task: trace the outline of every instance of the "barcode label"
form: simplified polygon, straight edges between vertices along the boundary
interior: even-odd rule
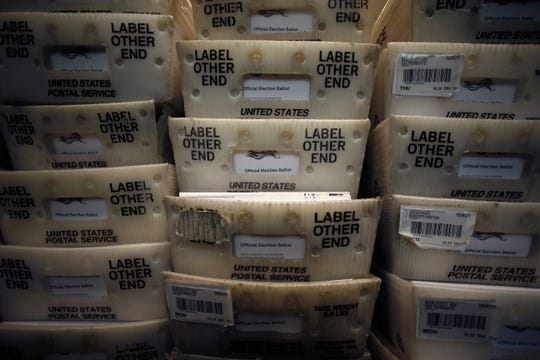
[[[428,54],[402,53],[397,55],[393,85],[393,95],[415,95],[426,96],[449,97],[459,90],[461,81],[461,77],[463,70],[464,56],[457,54]]]
[[[423,298],[419,300],[417,319],[418,323],[417,330],[417,338],[430,338],[460,340],[479,342],[489,341],[493,339],[490,333],[492,315],[496,308],[495,302],[479,301],[436,299]]]
[[[463,226],[461,225],[450,224],[428,223],[424,222],[412,221],[411,224],[411,232],[415,235],[422,235],[441,236],[455,238],[461,238]]]
[[[225,287],[197,284],[190,284],[172,281],[166,281],[165,284],[166,297],[171,319],[180,321],[231,326],[234,324],[233,317],[233,305],[230,290]]]
[[[180,297],[176,298],[177,309],[181,311],[192,313],[199,313],[216,314],[223,315],[223,304],[218,302],[205,301],[199,300],[188,299]]]
[[[449,329],[456,328],[465,329],[486,330],[487,318],[486,316],[465,315],[461,314],[450,314],[427,312],[427,325],[430,327],[445,329]]]
[[[476,213],[465,209],[428,208],[409,206],[402,206],[400,209],[400,215],[399,234],[407,240],[411,241],[420,247],[429,249],[430,248],[461,251],[468,245],[474,230],[476,217]]]
[[[426,83],[443,82],[447,83],[451,81],[452,69],[448,68],[441,69],[405,69],[403,72],[403,82],[407,84],[416,83]]]

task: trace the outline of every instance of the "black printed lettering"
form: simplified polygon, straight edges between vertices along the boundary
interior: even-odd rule
[[[130,216],[141,216],[147,214],[147,207],[155,201],[151,189],[145,181],[135,181],[131,182],[121,182],[116,184],[110,183],[109,185],[109,189],[112,195],[110,197],[110,201],[113,206],[118,206],[121,216],[129,217]]]
[[[345,145],[344,136],[341,128],[316,128],[314,129],[305,129],[305,133],[304,137],[306,140],[303,144],[303,150],[307,152],[311,152],[311,163],[336,163],[338,156],[338,152],[345,152]]]
[[[153,48],[156,46],[155,41],[155,36],[148,23],[126,23],[122,22],[119,24],[111,23],[111,31],[112,35],[110,41],[112,46],[120,47],[121,59],[128,60],[143,60],[148,58],[148,48]]]
[[[184,127],[183,132],[184,130],[185,137],[182,142],[182,145],[185,149],[190,150],[191,160],[200,161],[215,161],[215,150],[221,150],[221,140],[215,127],[192,127],[188,128]]]
[[[127,290],[144,289],[146,286],[146,282],[144,279],[152,277],[152,271],[145,258],[127,258],[123,259],[108,260],[109,268],[108,278],[114,281],[117,281],[120,289],[125,291]]]
[[[36,207],[34,199],[25,186],[17,185],[5,185],[0,188],[0,207],[4,209],[10,219],[19,219],[24,220],[30,218],[30,211],[27,209],[32,209]]]
[[[197,74],[201,74],[201,86],[223,86],[227,85],[228,79],[224,74],[234,74],[234,61],[230,54],[229,49],[204,49],[202,50],[195,50],[194,55],[195,61],[193,65],[193,71]]]
[[[29,47],[35,46],[35,40],[32,29],[30,27],[27,21],[4,21],[0,29],[0,47],[5,48],[5,56],[8,58],[22,58],[20,59],[28,58],[30,53]]]
[[[351,51],[319,51],[319,63],[316,69],[318,75],[325,76],[324,78],[325,88],[349,88],[351,84],[351,77],[358,77],[358,71],[359,67],[355,52]]]
[[[29,266],[25,263],[24,259],[0,258],[0,281],[4,284],[6,289],[15,290],[29,290],[29,280],[33,280],[32,272]]]
[[[414,162],[414,167],[429,168],[440,168],[444,166],[444,159],[447,157],[452,157],[454,153],[454,142],[451,132],[441,132],[420,130],[422,131],[411,130],[410,142],[407,147],[407,153],[411,155],[416,155]]]
[[[436,8],[437,10],[448,9],[454,9],[452,10],[460,9],[464,8],[466,0],[437,0],[436,3]]]

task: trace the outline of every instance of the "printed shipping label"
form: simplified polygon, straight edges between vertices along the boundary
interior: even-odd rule
[[[243,95],[245,98],[257,100],[279,100],[302,101],[310,101],[310,88],[311,84],[309,78],[301,77],[275,75],[264,75],[262,76],[253,76],[245,78],[243,84]]]
[[[493,313],[496,308],[495,302],[466,301],[468,300],[458,301],[443,299],[428,299],[424,298],[419,300],[417,316],[417,338],[426,339],[442,339],[481,342],[489,341]]]
[[[86,138],[82,136],[77,132],[73,132],[71,135],[67,136],[60,135],[52,138],[52,144],[54,151],[54,153],[64,155],[80,155],[101,154],[101,142],[98,138],[94,138],[90,137]]]
[[[463,80],[458,91],[453,96],[452,100],[456,102],[499,104],[513,104],[515,97],[517,85],[515,81],[486,78],[482,79],[477,79]]]
[[[236,318],[235,323],[235,330],[242,332],[268,332],[284,334],[300,334],[303,330],[303,321],[299,316],[287,315],[273,315],[263,314],[243,313],[239,313]]]
[[[450,54],[424,54],[402,53],[397,55],[393,85],[393,95],[408,95],[431,96],[449,97],[460,88],[461,76],[463,71],[464,59],[464,55]]]
[[[233,157],[234,169],[235,172],[241,174],[260,174],[283,175],[298,175],[300,168],[300,156],[297,154],[280,152],[277,150],[264,150],[262,151],[251,150],[243,152],[236,152]]]
[[[233,304],[230,289],[226,287],[188,284],[179,282],[170,281],[166,281],[165,284],[166,297],[171,319],[180,321],[229,326],[234,325]]]
[[[519,348],[540,349],[540,327],[514,326],[503,325],[498,332],[497,339],[494,346],[506,348]]]
[[[104,199],[78,198],[62,198],[62,199],[49,200],[49,207],[52,220],[80,221],[81,220],[103,220],[108,218],[108,214],[107,205]]]
[[[234,249],[236,257],[245,258],[260,258],[286,260],[300,260],[305,258],[305,254],[306,242],[305,238],[298,236],[266,236],[244,235],[236,235],[234,238]]]
[[[314,21],[313,14],[309,13],[309,9],[296,9],[292,10],[282,9],[267,9],[265,10],[260,10],[250,15],[250,29],[252,33],[257,34],[286,33],[290,33],[313,32],[313,25]]]
[[[475,255],[495,256],[518,257],[525,257],[529,256],[533,237],[533,235],[510,234],[494,233],[473,233],[469,242],[462,251],[461,253]]]
[[[48,278],[49,289],[52,295],[61,296],[76,296],[99,297],[106,297],[108,293],[105,279],[101,276],[77,276],[73,277],[69,276],[52,276]]]
[[[527,23],[540,22],[540,3],[538,2],[531,1],[524,3],[516,2],[506,2],[506,4],[500,4],[496,2],[491,2],[487,1],[481,6],[479,14],[482,22],[495,23],[509,23],[514,22]]]
[[[516,180],[521,179],[525,167],[526,159],[519,156],[505,156],[470,154],[466,154],[460,158],[458,176],[464,178],[495,179]]]
[[[476,220],[476,212],[463,209],[429,208],[401,206],[400,211],[400,215],[399,234],[409,238],[421,248],[429,248],[451,250],[461,250],[468,244],[473,233]]]

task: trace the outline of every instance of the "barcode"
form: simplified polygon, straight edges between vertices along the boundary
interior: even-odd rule
[[[192,313],[199,313],[216,314],[223,315],[223,303],[217,302],[198,300],[188,299],[181,297],[177,297],[176,300],[177,309],[181,311]]]
[[[425,69],[403,69],[403,83],[437,83],[441,82],[446,83],[451,81],[452,69],[450,68],[429,68]]]
[[[434,328],[442,328],[446,329],[459,328],[463,329],[486,330],[487,318],[486,316],[469,315],[457,314],[450,314],[427,312],[427,326]]]
[[[415,235],[420,235],[441,236],[451,238],[461,238],[463,225],[448,224],[432,223],[413,221],[411,223],[411,233]]]

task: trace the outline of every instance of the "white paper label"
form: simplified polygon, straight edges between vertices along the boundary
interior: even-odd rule
[[[465,247],[462,252],[466,254],[476,255],[493,256],[518,257],[529,257],[533,236],[531,235],[512,234],[492,233],[473,233],[473,234],[469,242]]]
[[[313,32],[313,15],[305,10],[270,9],[265,10],[260,10],[250,15],[250,29],[252,33],[257,34],[286,33],[292,33]]]
[[[171,319],[180,321],[230,326],[234,325],[233,306],[230,290],[226,287],[206,285],[192,284],[170,281],[165,281],[165,288],[170,317]]]
[[[99,139],[95,138],[85,138],[78,133],[74,132],[71,135],[67,136],[60,135],[53,138],[52,142],[54,151],[56,154],[71,155],[78,155],[97,154],[101,153],[101,143]]]
[[[532,1],[526,2],[528,3],[510,2],[503,5],[495,2],[485,2],[480,9],[480,18],[482,22],[499,23],[521,22],[526,23],[536,22],[540,21],[540,3]]]
[[[279,152],[278,150],[263,150],[259,151],[255,150],[251,150],[246,152],[238,152],[233,155],[234,171],[240,174],[258,174],[281,175],[298,175],[300,166],[300,158],[298,154],[286,153]]]
[[[97,297],[107,297],[107,287],[104,278],[100,276],[52,276],[48,278],[49,289],[50,289],[52,295],[59,296],[74,296]]]
[[[461,157],[459,164],[458,176],[464,178],[494,179],[517,180],[521,178],[524,170],[526,161],[525,158],[517,156],[498,156],[491,154],[484,155],[474,154],[466,154]]]
[[[452,100],[456,102],[478,103],[497,104],[513,104],[517,87],[516,82],[509,80],[503,80],[484,78],[485,79],[466,80],[462,81],[460,88],[453,96]]]
[[[459,90],[464,61],[464,56],[455,54],[426,54],[402,53],[397,55],[393,85],[393,94],[398,95],[408,95],[431,96],[448,97],[452,96],[455,91]]]
[[[242,192],[235,193],[229,192],[179,192],[179,198],[197,198],[220,199],[239,199],[253,201],[268,201],[270,199],[275,202],[306,201],[324,201],[331,200],[336,201],[351,200],[350,193],[346,192],[341,193],[337,192],[333,193],[327,192]]]
[[[104,72],[108,71],[108,59],[106,49],[105,47],[100,47],[70,46],[68,47],[55,47],[45,48],[45,52],[48,56],[46,62],[49,70],[56,71],[91,72]]]
[[[234,240],[234,249],[236,257],[245,258],[260,258],[286,260],[297,260],[304,259],[305,253],[306,242],[305,238],[298,236],[268,236],[246,235],[235,235]]]
[[[86,198],[62,198],[62,199],[49,200],[49,207],[52,219],[57,220],[79,221],[82,220],[103,220],[108,218],[107,204],[104,199]]]
[[[540,327],[514,326],[502,326],[499,331],[495,344],[497,347],[510,348],[517,348],[540,349]]]
[[[419,299],[417,318],[417,338],[430,339],[444,339],[477,342],[484,342],[490,340],[490,335],[492,315],[497,306],[492,302],[466,301],[457,301],[445,299]]]
[[[451,250],[461,250],[468,244],[474,229],[476,218],[476,212],[463,209],[430,208],[402,206],[400,210],[400,215],[399,234],[408,237],[417,244],[420,248],[429,248]]]
[[[279,100],[302,101],[310,101],[310,80],[306,77],[298,77],[283,75],[262,75],[260,76],[251,76],[244,79],[243,86],[243,95],[245,98],[257,100]]]
[[[51,354],[45,355],[44,360],[107,360],[108,358],[107,354],[102,353],[98,353],[92,352],[94,353],[80,353],[58,354]]]
[[[242,332],[269,332],[283,334],[300,334],[303,330],[303,324],[302,320],[299,316],[287,315],[273,315],[263,314],[243,313],[239,313],[235,320],[235,330]]]

